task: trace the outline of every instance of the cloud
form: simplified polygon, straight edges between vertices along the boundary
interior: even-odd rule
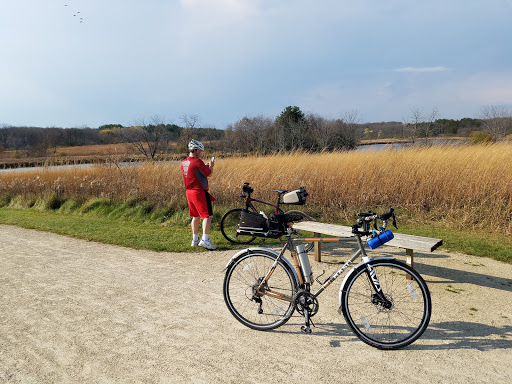
[[[484,73],[471,76],[457,84],[456,89],[458,90],[460,99],[466,102],[481,105],[481,106],[494,104],[499,105],[512,105],[512,73]]]
[[[241,0],[218,0],[214,1],[208,0],[180,0],[180,4],[182,8],[188,15],[201,24],[220,26],[224,26],[227,24],[238,24],[251,17],[259,12],[258,7],[252,2],[248,2]]]
[[[419,73],[438,72],[442,72],[450,70],[449,69],[443,66],[435,66],[431,67],[406,67],[400,68],[393,70],[396,72],[400,72]]]

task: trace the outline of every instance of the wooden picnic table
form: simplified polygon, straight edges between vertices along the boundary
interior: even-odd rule
[[[394,233],[394,238],[383,245],[402,248],[406,250],[407,264],[414,266],[414,251],[428,252],[432,252],[443,244],[443,239],[438,239],[411,235],[396,233]],[[347,238],[353,236],[351,227],[339,225],[322,223],[313,221],[301,221],[303,222],[293,223],[293,228],[314,233],[314,236],[317,237],[321,234],[338,237],[343,237]],[[321,241],[316,241],[314,251],[316,261],[321,261]]]

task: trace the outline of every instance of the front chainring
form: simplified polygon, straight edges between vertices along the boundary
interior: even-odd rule
[[[305,315],[305,311],[307,310],[309,317],[313,317],[318,311],[319,307],[318,299],[311,293],[306,291],[299,291],[295,296],[295,307],[298,312],[303,316]]]

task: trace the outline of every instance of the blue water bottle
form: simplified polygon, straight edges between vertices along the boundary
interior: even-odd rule
[[[391,231],[392,230],[387,230],[378,236],[371,239],[367,241],[367,244],[371,250],[375,249],[389,241],[395,237]]]

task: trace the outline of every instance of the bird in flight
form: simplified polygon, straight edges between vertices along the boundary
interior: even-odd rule
[[[81,12],[82,11],[74,11],[73,16],[74,17],[80,16],[79,18],[79,22],[82,23],[83,23],[84,18],[82,17]],[[64,4],[65,7],[69,7],[69,4]]]

